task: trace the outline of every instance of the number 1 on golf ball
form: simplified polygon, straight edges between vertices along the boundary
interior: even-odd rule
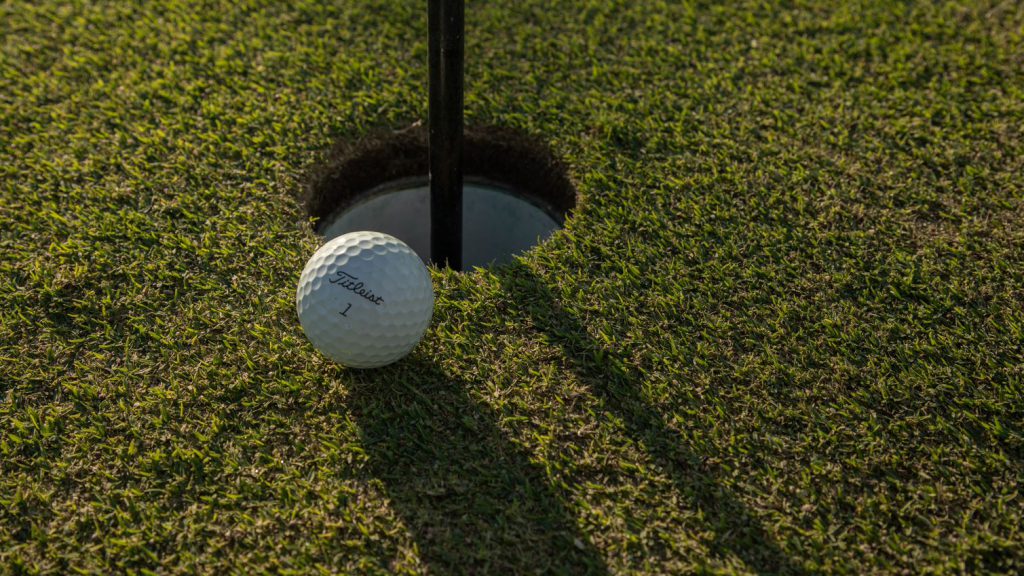
[[[434,298],[429,272],[415,252],[399,239],[382,233],[365,231],[348,233],[331,240],[314,253],[305,266],[299,280],[296,296],[296,307],[303,331],[314,346],[331,359],[352,368],[371,368],[383,366],[399,360],[410,352],[422,338],[431,320]]]

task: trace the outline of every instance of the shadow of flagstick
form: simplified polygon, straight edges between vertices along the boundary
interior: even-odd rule
[[[435,365],[415,357],[385,369],[358,373],[345,401],[361,431],[362,445],[368,456],[370,472],[383,483],[394,511],[400,516],[418,546],[420,559],[432,574],[607,574],[603,557],[579,530],[573,514],[549,485],[542,469],[531,462],[526,451],[508,439],[499,427],[494,413],[469,395],[470,383],[452,379]]]
[[[717,481],[700,456],[688,450],[662,416],[644,400],[640,391],[643,378],[632,370],[611,351],[593,341],[579,320],[561,306],[556,296],[541,278],[520,261],[494,271],[513,302],[516,312],[523,315],[563,349],[565,357],[580,380],[623,422],[630,436],[643,445],[648,453],[672,481],[675,488],[698,508],[714,534],[710,547],[712,552],[723,559],[733,554],[742,560],[748,568],[762,574],[806,574],[807,570],[789,559],[743,502]]]

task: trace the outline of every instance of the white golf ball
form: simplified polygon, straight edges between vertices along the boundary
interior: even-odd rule
[[[296,307],[303,331],[314,346],[331,359],[352,368],[372,368],[387,365],[407,355],[422,338],[431,320],[434,298],[429,272],[416,253],[400,240],[382,233],[363,231],[345,234],[327,242],[307,262],[299,280],[296,296]]]

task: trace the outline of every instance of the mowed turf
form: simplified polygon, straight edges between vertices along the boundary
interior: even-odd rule
[[[432,328],[412,356],[388,369],[354,372],[326,362],[303,337],[292,304],[299,270],[318,245],[300,200],[309,175],[335,142],[426,121],[426,4],[417,0],[258,2],[43,2],[0,3],[0,574],[432,573],[1010,573],[1024,571],[1024,9],[1015,1],[920,2],[472,0],[467,7],[467,124],[512,127],[537,136],[563,158],[581,204],[563,231],[510,266],[461,274],[432,269],[437,301]]]

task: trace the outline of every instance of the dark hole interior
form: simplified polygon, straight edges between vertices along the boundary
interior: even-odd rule
[[[372,190],[388,182],[405,178],[425,177],[429,172],[428,133],[425,127],[416,126],[400,131],[377,132],[357,141],[338,141],[323,164],[315,170],[306,192],[305,204],[309,215],[316,219],[317,233],[327,217],[355,203]],[[464,172],[466,177],[493,181],[514,190],[547,209],[560,223],[576,206],[576,193],[562,164],[545,144],[537,138],[513,129],[496,127],[466,128],[464,140]]]

